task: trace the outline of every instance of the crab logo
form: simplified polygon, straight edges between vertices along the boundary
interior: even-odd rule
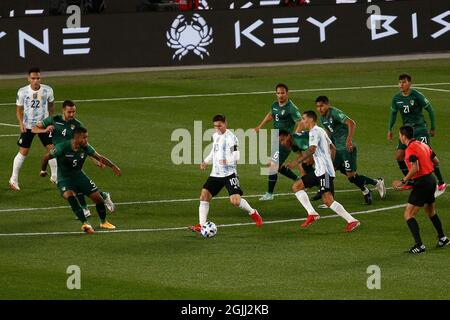
[[[204,48],[213,42],[212,33],[214,30],[207,25],[205,19],[196,13],[192,16],[192,21],[188,23],[183,15],[178,15],[172,24],[170,30],[166,32],[167,44],[170,48],[177,49],[172,58],[174,61],[177,57],[180,60],[191,51],[192,51],[203,60],[204,54],[209,56],[209,52]]]

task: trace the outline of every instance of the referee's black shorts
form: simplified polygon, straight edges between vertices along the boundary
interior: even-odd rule
[[[433,174],[429,174],[419,178],[415,180],[414,179],[413,188],[408,199],[408,203],[415,206],[422,207],[426,204],[431,204],[435,202],[435,196],[434,196],[436,188],[436,180]]]

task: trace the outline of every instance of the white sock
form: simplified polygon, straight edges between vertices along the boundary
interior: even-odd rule
[[[318,214],[315,210],[311,204],[311,203],[307,194],[304,190],[301,190],[297,192],[296,191],[295,195],[299,201],[306,210],[309,216],[310,215],[318,215]]]
[[[209,202],[205,201],[200,201],[199,210],[199,221],[200,225],[202,225],[206,223],[209,210]]]
[[[335,201],[331,204],[330,208],[340,216],[348,222],[356,221],[356,219],[351,216],[339,202]]]
[[[250,215],[255,211],[249,204],[245,199],[241,198],[240,202],[239,207],[240,208],[248,212],[249,216]]]
[[[13,169],[11,179],[16,181],[18,180],[19,172],[22,166],[24,161],[26,158],[26,156],[24,156],[19,152],[18,152],[14,159],[13,164]]]
[[[57,174],[57,160],[55,159],[50,159],[48,163],[50,167],[51,173],[51,177],[55,179],[53,180],[56,180]]]

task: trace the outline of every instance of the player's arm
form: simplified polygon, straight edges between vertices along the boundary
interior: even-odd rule
[[[51,132],[54,130],[53,119],[52,117],[49,117],[42,120],[43,121],[38,121],[38,122],[35,127],[32,128],[32,132],[35,133],[42,133]]]
[[[435,130],[436,124],[434,111],[432,105],[428,102],[424,109],[428,112],[430,119],[430,124],[431,122],[430,129],[430,134],[433,138],[434,137],[436,133],[436,128]]]
[[[52,101],[53,102],[48,102],[48,111],[50,116],[52,116],[54,114],[55,110],[54,102]]]
[[[347,125],[348,129],[348,133],[346,141],[346,147],[349,152],[351,152],[353,149],[352,141],[354,133],[356,126],[356,124],[353,119],[347,118],[347,120],[345,120],[344,124]]]
[[[122,175],[121,174],[121,171],[119,167],[118,167],[112,162],[107,158],[102,155],[97,153],[98,152],[95,152],[91,155],[90,156],[98,161],[104,165],[108,166],[108,167],[112,168],[113,172],[118,176]]]
[[[258,126],[253,129],[257,132],[267,123],[273,120],[273,116],[271,112],[268,112],[264,118]]]
[[[419,170],[419,162],[416,156],[415,155],[411,155],[407,161],[409,161],[411,165],[407,175],[400,180],[397,180],[393,181],[393,187],[398,189],[399,188],[407,183]]]
[[[200,169],[203,170],[205,169],[208,164],[212,159],[213,158],[214,146],[213,147],[208,155],[202,162],[200,165]]]
[[[56,158],[57,156],[61,154],[61,148],[57,145],[56,145],[49,152],[45,154],[41,161],[41,172],[40,176],[44,177],[45,175],[46,177],[46,171],[49,160],[52,159]]]
[[[392,130],[395,124],[398,111],[395,99],[392,100],[392,101],[390,117],[389,118],[388,129],[387,138],[390,142],[393,138],[393,135]]]
[[[297,157],[297,159],[291,162],[286,166],[291,169],[297,166],[306,160],[313,156],[313,155],[316,151],[317,147],[313,145],[311,145],[306,151],[302,152],[300,157]]]
[[[17,105],[16,108],[16,116],[19,123],[20,131],[22,132],[26,132],[26,128],[24,124],[23,123],[24,107],[19,105]]]

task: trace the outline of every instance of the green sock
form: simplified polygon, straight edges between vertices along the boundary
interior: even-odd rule
[[[75,196],[71,196],[67,199],[72,209],[72,210],[80,221],[83,223],[87,221],[86,217],[84,215],[83,210],[80,205],[76,197]]]
[[[76,197],[82,209],[87,209],[87,205],[86,200],[84,194],[80,193],[76,195]]]
[[[107,198],[107,193],[99,190],[99,192],[101,196],[104,200]]]
[[[440,169],[439,165],[436,165],[434,168],[434,172],[436,177],[438,180],[438,184],[440,185],[444,183],[443,177]]]
[[[99,203],[101,204],[96,204],[96,209],[98,213],[100,219],[103,224],[106,220],[106,208],[104,204],[105,203]]]

